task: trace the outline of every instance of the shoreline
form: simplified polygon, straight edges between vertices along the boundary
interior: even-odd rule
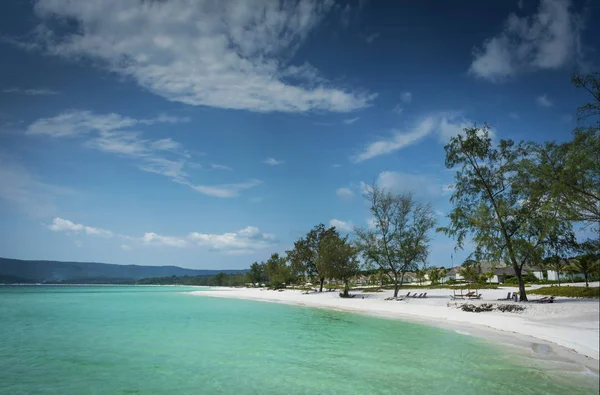
[[[507,287],[495,290],[482,290],[483,296],[482,300],[466,301],[450,301],[447,289],[429,289],[427,299],[409,299],[402,301],[384,301],[386,297],[392,296],[392,291],[377,293],[350,292],[358,296],[350,299],[340,298],[337,292],[330,292],[303,294],[298,290],[287,289],[282,292],[252,288],[215,288],[204,291],[191,291],[185,293],[196,296],[230,298],[284,304],[304,307],[319,308],[405,321],[438,327],[454,331],[460,334],[483,338],[497,344],[506,344],[517,347],[521,352],[529,353],[533,357],[558,362],[571,362],[584,367],[595,375],[599,374],[599,300],[559,298],[552,304],[519,303],[527,307],[523,313],[484,312],[480,313],[464,312],[455,307],[455,302],[459,305],[466,302],[474,304],[489,303],[512,303],[499,301],[509,291],[514,292],[516,288]]]

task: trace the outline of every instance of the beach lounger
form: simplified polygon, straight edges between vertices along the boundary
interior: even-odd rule
[[[411,292],[410,291],[404,296],[405,298],[410,297]]]
[[[413,298],[421,298],[423,294],[422,292],[420,295],[419,294],[418,296],[416,292],[412,297]]]
[[[422,297],[421,295],[417,298],[426,298],[427,296],[427,292],[423,294],[422,293]]]
[[[540,299],[536,300],[532,300],[529,302],[538,303],[553,303],[555,298],[556,297],[553,296],[549,297],[544,297]]]
[[[477,294],[479,295],[472,294],[474,295],[471,295],[467,298],[472,299],[481,299],[482,295],[483,294]]]
[[[498,301],[507,301],[512,299],[512,292],[508,292],[507,297],[505,298],[498,299]]]

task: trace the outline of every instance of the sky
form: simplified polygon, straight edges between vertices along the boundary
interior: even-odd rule
[[[335,226],[344,233],[370,224],[369,208],[363,196],[364,185],[374,183],[395,193],[413,192],[418,200],[433,203],[440,226],[446,224],[454,172],[444,167],[444,144],[468,125],[489,123],[495,139],[567,141],[576,125],[575,108],[589,101],[585,93],[571,86],[570,77],[575,70],[592,71],[599,65],[600,9],[598,2],[558,0],[435,1],[403,2],[307,0],[286,1],[148,0],[6,0],[0,6],[0,256],[15,258],[177,266],[208,269],[240,269],[291,247],[293,242],[319,223]],[[428,265],[449,266],[460,264],[472,250],[454,251],[455,241],[433,232]]]

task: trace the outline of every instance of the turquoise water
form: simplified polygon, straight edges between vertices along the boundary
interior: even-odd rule
[[[192,296],[182,292],[193,288],[175,287],[0,287],[0,394],[213,394],[344,394],[443,394],[585,394],[598,393],[578,374],[554,379],[555,374],[516,364],[515,357],[499,352],[498,348],[479,339],[432,327],[337,312],[266,303]]]

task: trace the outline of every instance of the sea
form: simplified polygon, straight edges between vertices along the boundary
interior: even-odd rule
[[[342,312],[261,302],[196,296],[188,293],[206,288],[166,286],[0,286],[0,394],[55,394],[60,395],[111,394],[302,395],[312,394],[366,395],[433,394],[481,395],[504,394],[598,394],[597,376],[584,370],[561,371],[558,365],[545,365],[530,355],[512,353],[500,344],[437,327]]]

